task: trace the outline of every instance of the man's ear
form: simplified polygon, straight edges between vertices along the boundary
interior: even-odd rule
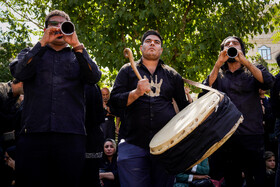
[[[44,28],[44,32],[45,32],[46,28]]]

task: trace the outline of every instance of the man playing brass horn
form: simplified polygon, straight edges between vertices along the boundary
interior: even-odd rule
[[[85,107],[84,88],[85,84],[95,84],[100,80],[101,72],[96,64],[89,56],[86,50],[80,43],[75,31],[72,35],[67,35],[61,34],[59,26],[66,21],[70,21],[69,17],[64,11],[54,10],[47,15],[45,25],[44,34],[41,40],[32,48],[27,48],[21,51],[17,57],[10,65],[12,75],[24,83],[24,103],[21,127],[16,149],[16,185],[32,187],[39,186],[57,186],[78,187],[80,184],[80,179],[84,164],[85,156],[85,145],[86,135],[84,122],[85,118]],[[69,43],[73,48],[68,47]]]
[[[263,137],[264,131],[262,123],[262,118],[263,114],[258,91],[260,89],[266,90],[271,88],[274,83],[274,77],[261,65],[256,66],[248,61],[245,56],[245,47],[243,42],[240,38],[233,36],[229,36],[222,41],[220,53],[211,73],[204,82],[205,84],[217,89],[227,94],[232,101],[243,115],[244,119],[234,134],[221,148],[217,153],[214,153],[213,158],[220,153],[218,162],[222,167],[220,168],[223,174],[227,187],[241,187],[243,183],[242,172],[245,172],[246,183],[248,187],[253,186],[265,186],[264,180],[265,174],[265,164],[263,156],[264,152],[264,141]],[[230,47],[233,47],[237,49],[237,56],[233,58],[229,58],[227,52]],[[210,166],[211,170],[217,168],[217,165],[211,165],[210,161]],[[210,173],[212,177],[214,176]]]
[[[125,108],[125,123],[127,131],[125,138],[120,141],[118,152],[118,166],[120,181],[121,185],[127,187],[147,187],[151,186],[156,187],[173,186],[174,180],[174,176],[168,175],[159,163],[151,155],[149,151],[149,143],[155,134],[176,114],[172,102],[172,98],[174,98],[180,110],[188,105],[185,94],[183,81],[181,76],[172,68],[164,64],[160,57],[163,51],[162,44],[162,38],[158,32],[153,30],[148,30],[142,37],[142,44],[140,48],[143,57],[136,63],[136,67],[143,79],[139,80],[129,64],[124,65],[120,70],[117,76],[111,95],[111,103],[116,107]]]

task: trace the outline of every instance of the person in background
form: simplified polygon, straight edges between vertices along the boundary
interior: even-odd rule
[[[110,98],[110,90],[106,87],[105,87],[101,89],[101,90],[103,102],[104,113],[105,121],[101,126],[102,129],[104,134],[104,138],[106,139],[108,138],[115,139],[115,132],[118,132],[119,130],[119,118],[115,116],[116,111],[112,108],[108,102]],[[115,122],[115,118],[117,118],[116,123]]]
[[[270,151],[266,151],[264,156],[265,160],[266,168],[266,185],[264,186],[269,187],[275,187],[275,157],[274,153]]]
[[[103,153],[104,136],[101,129],[101,125],[104,121],[103,110],[103,105],[101,93],[100,89],[98,85],[85,85],[86,110],[85,125],[87,135],[86,140],[86,147],[85,162],[82,179],[81,187],[100,187],[99,172],[99,166],[100,166]]]
[[[21,107],[23,99],[22,99],[21,95],[24,93],[23,88],[23,82],[21,82],[17,79],[7,82],[1,82],[0,85],[0,119],[1,123],[0,130],[0,134],[7,132],[14,131],[16,127],[17,129],[16,120],[18,119],[18,115],[21,111]]]
[[[267,92],[267,91],[260,89],[259,90],[260,100],[262,108],[263,114],[263,120],[264,132],[264,136],[265,150],[268,151],[277,152],[278,150],[277,144],[277,140],[276,136],[274,132],[275,124],[275,118],[272,111],[271,100],[270,98],[265,95]]]
[[[193,167],[191,169],[184,172],[176,175],[176,181],[174,185],[174,187],[188,187],[192,185],[191,183],[199,182],[202,183],[202,182],[204,183],[200,185],[204,187],[210,186],[208,187],[213,187],[213,185],[211,181],[210,180],[209,172],[210,168],[209,169],[208,157],[201,162]]]
[[[275,127],[275,133],[277,137],[278,141],[278,164],[276,174],[276,182],[275,186],[280,186],[280,147],[280,71],[276,76],[276,78],[275,83],[273,87],[270,91],[271,101],[272,109],[273,113],[276,118]],[[280,53],[278,53],[276,57],[276,60],[279,67],[280,67]]]
[[[22,112],[23,100],[21,95],[23,94],[23,83],[16,79],[11,80],[13,81],[3,82],[0,83],[0,124],[1,122],[0,129],[0,186],[4,187],[9,186],[14,183],[15,177],[15,173],[14,168],[10,167],[10,165],[14,164],[14,159],[15,159],[14,155],[8,155],[9,150],[15,147],[16,141],[17,132],[20,127],[21,113]]]
[[[117,163],[117,147],[116,142],[112,139],[106,139],[104,143],[104,152],[102,162],[100,166],[99,174],[100,182],[102,187],[118,187],[120,186],[119,181]]]
[[[64,21],[70,21],[69,15],[60,10],[53,10],[45,17],[45,27],[43,36],[39,42],[32,48],[23,49],[18,55],[10,64],[10,69],[13,76],[24,83],[24,107],[23,107],[21,128],[17,142],[16,149],[16,182],[17,186],[39,187],[53,187],[60,186],[75,187],[79,186],[84,166],[86,141],[85,122],[85,108],[84,87],[87,83],[93,85],[99,81],[101,77],[101,72],[96,64],[89,56],[85,48],[80,42],[75,31],[72,35],[66,35],[62,34],[60,27]]]

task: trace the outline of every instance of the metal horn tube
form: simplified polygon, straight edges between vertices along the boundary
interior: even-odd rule
[[[62,34],[67,35],[72,35],[74,33],[75,29],[75,27],[73,23],[69,21],[66,21],[62,23],[60,28],[62,33]]]
[[[235,47],[232,47],[228,48],[227,52],[227,56],[230,58],[235,58],[238,54],[238,52],[236,48]]]

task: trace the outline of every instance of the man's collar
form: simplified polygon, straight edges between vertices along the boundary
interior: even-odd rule
[[[136,65],[138,64],[141,65],[145,65],[143,63],[142,56],[137,62],[136,60]],[[164,64],[163,60],[159,59],[157,67],[158,66]]]
[[[60,50],[61,51],[65,50],[70,51],[71,51],[71,49],[69,45],[67,45],[67,46]],[[55,50],[48,44],[45,46],[54,51],[57,51]]]
[[[225,62],[227,63],[223,63],[225,64],[221,66],[221,70],[227,72],[225,71],[229,71],[228,62]],[[244,65],[241,64],[241,67],[236,70],[237,71],[242,70],[243,72],[245,68]]]

